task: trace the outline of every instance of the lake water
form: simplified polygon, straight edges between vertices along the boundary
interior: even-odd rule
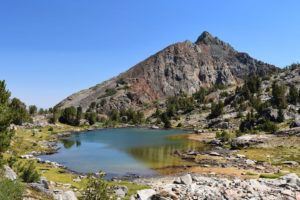
[[[115,176],[123,176],[132,173],[145,176],[157,175],[156,169],[171,166],[180,166],[188,163],[171,154],[176,150],[188,149],[187,150],[203,149],[207,148],[202,144],[195,141],[184,139],[186,135],[179,135],[187,132],[180,130],[156,130],[144,128],[122,128],[120,129],[109,129],[92,131],[75,134],[70,137],[61,140],[58,144],[61,148],[56,154],[39,156],[43,159],[57,162],[66,166],[71,170],[83,173],[94,172],[101,170],[106,173],[108,178]]]

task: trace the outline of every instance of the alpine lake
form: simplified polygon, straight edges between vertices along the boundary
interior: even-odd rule
[[[101,170],[107,174],[107,178],[124,176],[132,174],[144,176],[164,175],[171,168],[180,167],[191,164],[187,161],[183,161],[179,156],[174,155],[174,151],[179,150],[206,150],[210,147],[197,141],[187,139],[187,131],[170,129],[171,130],[140,128],[120,128],[118,129],[107,129],[90,131],[74,134],[70,137],[61,139],[57,145],[61,148],[56,154],[38,156],[43,159],[57,162],[64,165],[69,169],[81,173],[98,172]]]

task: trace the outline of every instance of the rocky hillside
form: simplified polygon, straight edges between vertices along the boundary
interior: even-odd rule
[[[253,74],[264,75],[277,70],[276,67],[251,58],[248,54],[239,52],[235,50],[228,44],[211,35],[207,32],[203,32],[199,37],[196,42],[186,41],[173,44],[134,66],[127,71],[109,80],[90,88],[71,95],[58,104],[57,106],[61,108],[72,106],[81,106],[85,111],[93,101],[97,106],[101,106],[103,111],[115,108],[126,108],[152,101],[156,99],[161,99],[181,93],[186,93],[190,95],[195,92],[201,87],[210,87],[216,84],[222,84],[226,85],[240,83],[244,76]]]

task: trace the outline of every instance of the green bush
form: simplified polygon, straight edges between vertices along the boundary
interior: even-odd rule
[[[258,177],[261,178],[275,179],[280,178],[280,176],[275,174],[262,174]]]
[[[77,116],[77,109],[73,106],[66,108],[63,110],[62,111],[61,115],[59,119],[60,122],[63,123],[71,125],[75,125]]]
[[[249,172],[245,172],[247,173],[244,175],[252,176],[256,176],[257,174]]]
[[[116,90],[112,88],[109,88],[105,90],[105,94],[104,94],[97,98],[99,99],[111,96],[117,93],[117,91]]]
[[[12,181],[6,178],[4,178],[1,174],[0,179],[0,199],[3,200],[21,200],[23,199],[22,195],[23,195],[25,191],[25,187],[20,182],[16,180],[17,181]]]
[[[291,85],[289,89],[288,100],[289,102],[295,105],[298,103],[296,102],[300,102],[299,95],[300,95],[296,87],[294,86],[296,85]]]
[[[272,85],[272,99],[271,99],[273,106],[280,109],[284,109],[286,108],[288,104],[287,103],[286,97],[285,95],[286,87],[283,83],[279,84],[278,85],[275,81]]]
[[[8,127],[9,127],[12,120],[12,115],[11,108],[8,107],[11,93],[7,90],[6,91],[6,86],[5,81],[0,81],[0,167],[2,167],[4,162],[2,153],[3,153],[7,150],[10,145],[10,142],[13,135],[13,131],[9,130]]]
[[[36,167],[33,161],[30,161],[29,164],[26,165],[26,164],[22,166],[20,171],[21,173],[21,178],[22,178],[24,182],[29,183],[35,182],[39,180],[40,179],[40,175],[38,173],[36,169]]]
[[[210,117],[213,118],[217,117],[224,113],[223,107],[224,109],[224,103],[221,101],[219,101],[218,104],[217,104],[213,102],[211,106],[211,112]]]
[[[123,85],[124,85],[128,83],[122,78],[120,78],[117,82],[118,84]]]
[[[60,169],[57,171],[61,174],[66,173],[66,170],[64,169]]]
[[[37,107],[34,105],[30,105],[29,108],[29,113],[31,116],[35,116],[37,113]]]
[[[91,113],[87,113],[86,112],[85,117],[88,121],[90,125],[92,125],[96,123],[97,119],[97,114],[93,112],[89,112]]]
[[[201,87],[200,90],[193,94],[193,96],[197,101],[201,103],[205,103],[207,100],[206,98],[207,92],[205,88]]]
[[[243,117],[243,113],[239,110],[237,114],[237,118],[242,118]]]
[[[254,113],[253,109],[252,108],[250,112],[248,112],[248,113],[245,120],[241,121],[241,123],[239,127],[239,129],[241,132],[245,132],[252,131],[254,128],[256,121],[257,121],[255,116]]]
[[[25,122],[29,122],[30,116],[29,118],[29,114],[26,108],[26,105],[21,101],[17,98],[13,98],[9,106],[11,108],[12,116],[11,116],[13,120],[12,123],[19,125],[20,125]]]
[[[84,192],[84,196],[83,196],[82,200],[114,200],[113,190],[109,189],[114,186],[110,186],[110,188],[105,180],[104,182],[104,178],[105,176],[100,170],[99,175],[100,176],[95,177],[91,174],[88,175],[88,181],[87,186]]]
[[[48,127],[48,131],[53,131],[54,130],[53,127],[50,127],[49,129]]]
[[[278,111],[278,115],[276,120],[278,120],[276,121],[280,123],[283,122],[285,120],[283,111],[281,110],[283,109],[279,109]]]
[[[228,97],[229,95],[230,94],[226,91],[222,92],[220,94],[221,97]]]
[[[273,133],[274,132],[278,130],[279,129],[277,125],[273,122],[272,122],[268,119],[266,119],[265,122],[266,123],[264,123],[260,125],[259,124],[259,129],[264,131]]]
[[[171,128],[171,124],[167,114],[165,111],[163,114],[162,112],[160,119],[161,117],[162,122],[164,123],[164,127],[167,128]]]
[[[220,141],[225,142],[229,141],[231,136],[230,135],[227,131],[222,131],[221,135],[219,132],[217,132],[216,137],[216,138],[222,140]]]
[[[104,106],[107,102],[107,100],[106,99],[102,99],[100,103],[101,106]]]
[[[270,80],[272,78],[268,75],[264,75],[262,78],[262,80]]]
[[[178,123],[177,127],[182,127],[183,126],[182,123]]]
[[[241,136],[245,134],[241,131],[239,130],[238,130],[235,132],[236,136],[236,137],[240,137]]]
[[[59,117],[58,118],[59,114],[58,112],[54,112],[48,121],[49,123],[54,124],[57,122]]]
[[[257,93],[259,90],[261,86],[261,81],[260,77],[259,77],[255,75],[256,76],[252,76],[246,79],[243,87],[244,91],[250,90],[249,91],[252,93]]]

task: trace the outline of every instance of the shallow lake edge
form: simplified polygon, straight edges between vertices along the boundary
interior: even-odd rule
[[[142,128],[154,130],[174,130],[191,131],[184,134],[191,134],[195,131],[193,129],[185,128],[162,128],[164,127],[153,128],[153,126],[143,126],[129,125],[125,125],[123,126],[116,127],[96,128],[87,128],[83,130],[79,130],[69,131],[59,133],[56,136],[55,140],[51,146],[49,151],[43,152],[37,156],[46,155],[50,155],[58,153],[59,148],[57,148],[57,143],[58,143],[60,139],[66,139],[74,135],[93,131],[104,130],[122,129],[125,128]],[[166,176],[160,174],[149,176],[142,176],[135,174],[130,174],[132,175],[118,177],[119,180],[124,180],[140,178],[147,178],[160,177],[164,177]],[[75,175],[86,175],[90,173],[83,173],[73,170],[69,169],[66,165],[65,167],[66,173],[67,173]],[[185,166],[173,166],[174,168],[183,167]],[[166,168],[170,168],[170,166],[166,166],[168,167],[163,167]],[[164,168],[159,168],[162,169]]]

